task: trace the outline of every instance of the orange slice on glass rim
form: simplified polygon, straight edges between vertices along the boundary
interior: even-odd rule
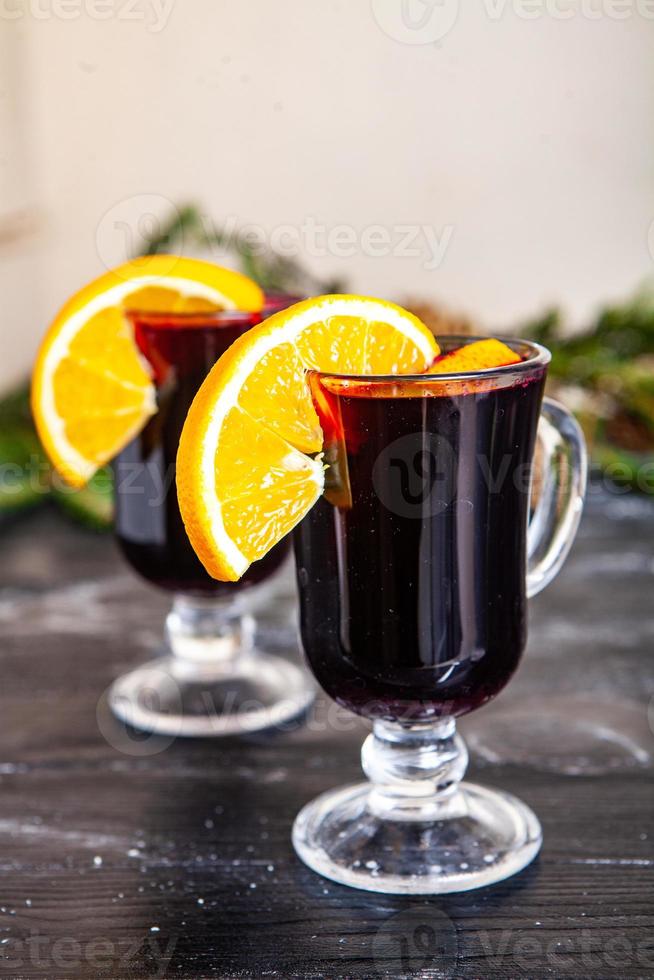
[[[475,372],[481,370],[494,368],[521,362],[521,357],[505,344],[494,338],[489,338],[472,342],[454,350],[438,358],[428,371],[428,374],[456,373]]]
[[[139,355],[125,311],[130,308],[151,312],[158,311],[188,313],[230,309],[257,311],[263,307],[263,293],[254,282],[237,272],[204,261],[169,255],[157,255],[133,260],[101,276],[76,293],[61,309],[47,332],[38,353],[32,379],[32,409],[39,436],[55,468],[71,486],[80,487],[135,436],[157,408],[149,367]]]
[[[303,518],[324,491],[323,434],[312,400],[306,372],[310,370],[355,375],[422,373],[429,368],[440,350],[430,330],[412,314],[392,303],[359,296],[333,295],[306,300],[271,317],[239,338],[220,358],[201,387],[189,411],[181,437],[176,466],[179,504],[189,539],[208,573],[219,580],[239,580],[252,562],[262,557]]]

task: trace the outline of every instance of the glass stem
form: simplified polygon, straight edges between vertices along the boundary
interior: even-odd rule
[[[362,746],[362,768],[372,784],[369,802],[372,811],[379,817],[395,820],[414,821],[432,821],[460,815],[465,805],[458,788],[467,767],[468,754],[464,741],[457,733],[454,719],[450,718],[428,725],[409,726],[378,720],[373,723],[373,730]]]
[[[252,651],[255,627],[254,619],[244,608],[242,601],[232,599],[207,599],[177,594],[166,620],[166,636],[168,645],[179,666],[186,666],[190,670],[217,673],[232,673],[236,662],[242,655]]]

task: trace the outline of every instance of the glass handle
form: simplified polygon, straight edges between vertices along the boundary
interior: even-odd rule
[[[581,516],[586,488],[588,463],[585,440],[581,428],[570,412],[554,400],[545,397],[539,424],[534,472],[531,488],[530,509],[531,515],[528,531],[528,553],[527,594],[530,598],[543,590],[557,575],[567,556],[576,534]]]

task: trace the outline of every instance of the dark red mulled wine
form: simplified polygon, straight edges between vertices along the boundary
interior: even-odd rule
[[[196,556],[186,534],[178,505],[175,483],[175,461],[181,432],[188,409],[199,387],[218,358],[239,336],[262,319],[260,313],[224,312],[217,314],[179,315],[135,313],[131,315],[137,346],[151,366],[157,391],[158,410],[142,431],[119,455],[114,462],[116,493],[115,532],[122,552],[135,570],[153,584],[174,591],[215,596],[229,593],[258,583],[279,567],[289,549],[284,541],[252,566],[239,583],[220,583],[209,576]]]
[[[367,717],[417,721],[464,714],[488,701],[504,687],[518,664],[526,638],[526,526],[528,518],[530,472],[546,368],[525,361],[517,366],[447,379],[348,380],[316,375],[313,379],[315,399],[326,437],[327,478],[332,485],[295,532],[303,644],[313,673],[327,693],[339,703]]]

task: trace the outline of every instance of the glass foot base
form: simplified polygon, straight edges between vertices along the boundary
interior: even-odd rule
[[[448,800],[441,820],[389,819],[377,815],[371,803],[371,783],[365,783],[326,793],[304,807],[296,819],[293,830],[293,843],[298,856],[314,871],[338,883],[370,891],[394,894],[439,894],[465,891],[494,884],[520,871],[534,859],[542,843],[541,827],[533,812],[518,799],[506,793],[463,782],[455,795]]]
[[[152,661],[118,678],[109,690],[108,701],[113,713],[125,723],[140,730],[169,736],[210,737],[247,734],[283,725],[302,714],[312,703],[315,692],[306,674],[299,668],[282,657],[255,651],[250,654],[240,656],[230,663],[229,670],[209,664],[190,664],[175,656],[166,656]]]

